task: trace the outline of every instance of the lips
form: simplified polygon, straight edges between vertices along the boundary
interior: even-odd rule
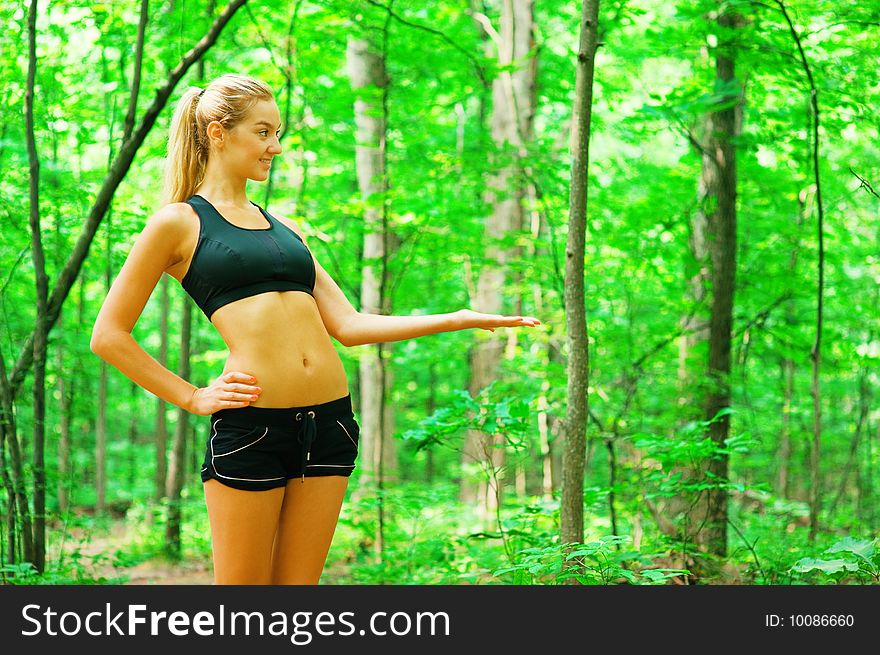
[[[270,165],[272,160],[270,159],[260,159],[259,161],[268,165]]]

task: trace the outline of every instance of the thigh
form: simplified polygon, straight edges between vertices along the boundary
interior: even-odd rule
[[[281,508],[272,561],[272,584],[318,584],[334,534],[349,478],[345,476],[334,475],[291,479],[288,483]]]
[[[204,483],[205,499],[211,526],[215,584],[270,584],[272,548],[285,491],[283,487],[262,491],[248,491],[228,487],[212,479]]]

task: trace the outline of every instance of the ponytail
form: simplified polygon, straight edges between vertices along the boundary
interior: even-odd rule
[[[189,87],[179,101],[172,117],[168,140],[164,190],[164,204],[184,201],[191,197],[203,179],[207,161],[207,150],[199,134],[199,127],[197,123],[196,108],[203,90],[195,87]]]

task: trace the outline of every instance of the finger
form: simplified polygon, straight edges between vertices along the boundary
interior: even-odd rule
[[[223,381],[230,383],[234,382],[247,383],[253,383],[257,380],[252,376],[238,371],[228,371],[223,377]]]
[[[225,390],[229,392],[238,392],[246,394],[258,394],[261,392],[261,388],[257,386],[248,385],[236,383],[226,384]]]
[[[231,392],[226,394],[226,399],[246,402],[250,402],[257,399],[258,396],[255,394],[239,393],[235,393]]]

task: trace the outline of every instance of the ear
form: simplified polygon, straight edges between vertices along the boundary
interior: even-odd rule
[[[222,146],[225,136],[225,129],[221,123],[217,121],[211,121],[206,128],[206,133],[211,144],[215,146]]]

